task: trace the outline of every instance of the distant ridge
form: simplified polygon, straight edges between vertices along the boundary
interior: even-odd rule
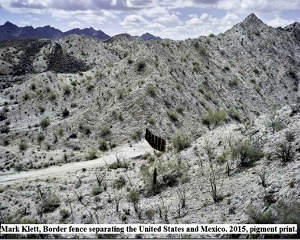
[[[4,25],[0,25],[0,41],[7,40],[23,39],[36,38],[45,38],[54,40],[55,39],[73,34],[84,35],[97,38],[101,40],[105,40],[111,37],[100,30],[96,30],[92,28],[79,29],[79,28],[68,30],[70,31],[63,32],[60,30],[55,28],[48,25],[48,26],[33,28],[32,26],[20,27],[8,21]]]
[[[144,40],[162,40],[159,36],[155,36],[147,32],[147,33],[144,34],[139,37],[142,38]]]

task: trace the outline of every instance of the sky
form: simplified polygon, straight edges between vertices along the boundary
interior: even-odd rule
[[[0,26],[7,21],[9,21],[19,26],[31,26],[36,27],[48,25],[59,29],[65,31],[75,28],[85,28],[92,27],[96,29],[100,29],[111,36],[122,33],[128,33],[132,35],[140,35],[146,32],[165,38],[180,40],[190,38],[194,38],[212,33],[217,34],[225,31],[241,21],[250,14],[254,13],[267,24],[274,27],[285,26],[296,21],[300,23],[300,0],[0,0]]]

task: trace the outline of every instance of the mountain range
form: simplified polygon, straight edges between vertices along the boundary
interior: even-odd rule
[[[8,21],[4,25],[0,25],[0,41],[7,40],[23,39],[40,38],[45,38],[53,40],[73,34],[84,35],[97,38],[101,40],[106,40],[110,38],[109,35],[100,30],[96,30],[92,27],[83,29],[75,28],[65,32],[55,28],[48,25],[47,26],[34,28],[31,26],[20,27]],[[153,35],[149,33],[144,34],[139,37],[144,40],[160,40],[161,38]]]

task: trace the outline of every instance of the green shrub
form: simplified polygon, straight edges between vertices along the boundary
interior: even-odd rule
[[[178,130],[172,135],[171,140],[171,141],[174,147],[178,152],[183,150],[189,147],[191,142],[188,136],[184,134],[181,130]]]
[[[92,189],[92,195],[95,196],[96,196],[102,193],[102,192],[101,188],[97,185],[95,185]]]
[[[156,87],[154,85],[150,84],[148,85],[146,90],[148,94],[152,97],[155,97],[156,95]]]
[[[64,95],[70,95],[71,91],[71,89],[69,85],[65,85],[63,88],[63,91]]]
[[[87,160],[92,160],[97,158],[97,150],[95,149],[90,149],[87,154],[86,159]]]
[[[269,210],[265,212],[261,211],[253,206],[254,205],[250,205],[248,208],[247,212],[249,220],[250,223],[255,224],[274,224],[275,222],[275,218],[270,210]]]
[[[128,64],[132,64],[133,62],[133,60],[132,59],[128,59],[127,62]]]
[[[226,121],[227,119],[227,112],[224,110],[218,110],[214,112],[209,111],[209,113],[205,116],[202,118],[202,122],[205,126],[206,125],[210,127],[213,123],[216,126]]]
[[[87,91],[89,92],[94,89],[95,86],[91,84],[90,83],[87,87]]]
[[[126,90],[123,88],[117,90],[118,99],[123,99],[126,95]]]
[[[132,190],[128,193],[127,198],[128,202],[134,203],[133,204],[135,207],[136,210],[136,207],[140,200],[140,196],[139,192],[135,191],[136,190]]]
[[[145,211],[145,213],[146,217],[150,220],[152,220],[155,214],[155,211],[153,209],[149,209]]]
[[[199,63],[195,62],[193,62],[193,72],[197,72],[196,73],[200,72],[200,67]]]
[[[184,107],[182,106],[177,106],[176,109],[177,112],[181,114],[183,114],[184,110]]]
[[[45,137],[44,135],[40,134],[39,134],[37,138],[37,140],[39,144],[43,141],[44,141]]]
[[[61,209],[60,211],[60,215],[62,219],[67,219],[70,215],[69,211],[65,209]]]
[[[168,111],[167,113],[169,118],[170,118],[170,120],[174,122],[178,121],[178,117],[176,113],[172,111]]]
[[[19,148],[20,151],[25,151],[28,147],[29,146],[25,143],[27,142],[22,141],[21,143],[20,141]]]
[[[155,118],[154,117],[150,117],[148,120],[148,122],[152,125],[156,124],[155,123]]]
[[[42,212],[47,213],[55,211],[60,205],[60,200],[58,196],[54,193],[48,193],[47,195],[43,197],[41,204],[41,208]]]
[[[46,117],[42,119],[40,123],[40,126],[44,129],[45,129],[50,125],[50,121],[48,117]]]
[[[111,134],[110,128],[107,126],[103,126],[100,132],[100,136],[104,137]]]
[[[138,130],[132,135],[132,139],[136,141],[136,142],[141,140],[141,138],[142,132],[139,130]]]
[[[55,92],[51,91],[49,97],[50,100],[52,101],[56,100],[57,97]]]
[[[108,146],[106,141],[102,138],[100,138],[98,139],[99,149],[102,151],[107,151],[108,150]]]
[[[283,164],[285,164],[293,160],[295,156],[295,152],[294,150],[291,142],[284,142],[277,145],[275,151],[275,156],[279,159],[280,159]]]
[[[240,142],[236,145],[232,147],[232,157],[240,160],[240,165],[243,167],[248,167],[253,166],[254,163],[259,160],[264,156],[264,154],[261,150],[254,147],[250,141],[243,141],[245,142]]]
[[[122,168],[128,169],[129,167],[128,163],[126,163],[123,159],[123,161],[117,158],[117,161],[109,165],[110,170],[111,169],[115,169]]]

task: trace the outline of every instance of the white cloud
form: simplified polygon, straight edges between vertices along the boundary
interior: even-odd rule
[[[278,16],[276,16],[276,17],[266,22],[269,25],[273,27],[279,27],[279,26],[283,27],[288,25],[292,23],[294,21],[291,21],[281,18]]]

